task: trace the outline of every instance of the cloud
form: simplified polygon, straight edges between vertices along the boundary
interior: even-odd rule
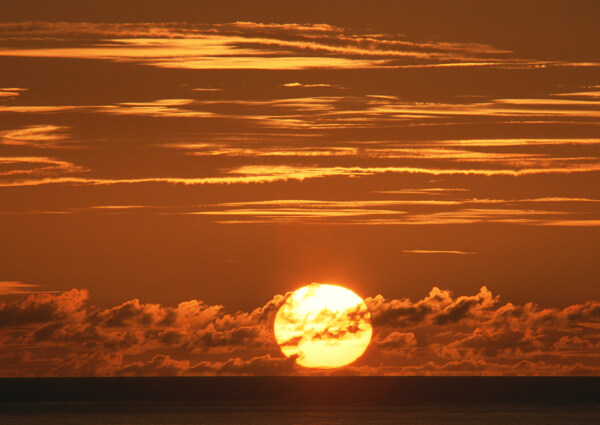
[[[464,251],[452,250],[402,250],[403,253],[412,254],[442,254],[465,255],[475,255],[479,253],[475,252]]]
[[[559,174],[590,173],[600,171],[600,164],[582,164],[578,165],[549,168],[498,169],[432,169],[416,167],[343,167],[339,166],[329,167],[297,167],[284,165],[268,166],[248,165],[226,171],[228,175],[217,177],[184,178],[180,177],[109,178],[67,177],[51,177],[20,179],[16,179],[0,182],[0,187],[29,186],[52,184],[106,185],[125,184],[158,183],[192,185],[268,183],[286,181],[303,181],[309,179],[332,177],[355,177],[391,173],[409,174],[450,175],[509,176],[516,177],[520,176],[546,174]],[[37,157],[0,157],[0,163],[12,164],[23,163],[38,164],[42,163],[53,164],[49,166],[32,170],[17,170],[0,173],[0,176],[25,174],[42,175],[57,171],[81,172],[85,170],[70,163]]]
[[[585,91],[572,92],[558,93],[554,96],[568,97],[572,97],[576,99],[582,99],[598,100],[600,97],[600,90],[598,90],[600,86],[592,86],[588,87],[584,87],[584,89],[590,89]]]
[[[46,157],[36,156],[0,156],[0,165],[4,166],[0,172],[0,187],[5,186],[12,186],[19,179],[23,179],[26,181],[34,181],[47,178],[51,179],[60,177],[52,177],[84,172],[88,170],[69,162]]]
[[[597,226],[600,220],[589,205],[600,203],[600,199],[588,198],[553,197],[510,199],[466,198],[440,199],[438,195],[446,192],[434,191],[407,190],[409,191],[383,191],[385,195],[400,194],[432,195],[434,199],[405,199],[324,200],[308,199],[279,199],[236,202],[226,202],[195,205],[103,205],[47,211],[43,210],[28,210],[5,212],[12,214],[41,214],[52,213],[75,214],[133,214],[188,215],[224,224],[241,223],[293,223],[297,224],[407,226],[488,223],[501,223],[526,226]],[[407,255],[477,255],[477,252],[459,250],[405,249],[400,252]]]
[[[600,164],[592,163],[588,164],[567,165],[562,167],[546,168],[497,169],[453,168],[396,167],[363,167],[359,166],[349,167],[340,166],[324,167],[297,167],[284,165],[266,166],[249,165],[229,170],[229,174],[240,174],[248,176],[261,176],[265,178],[276,178],[280,180],[303,180],[313,178],[340,176],[353,177],[389,173],[427,174],[434,175],[470,175],[493,176],[515,176],[545,174],[565,174],[581,172],[591,172],[600,171]]]
[[[244,359],[236,357],[226,361],[202,361],[193,363],[188,360],[177,360],[168,355],[158,354],[154,356],[149,360],[127,361],[123,356],[99,353],[95,353],[91,356],[73,355],[69,356],[66,360],[49,371],[49,376],[181,376],[248,375],[260,376],[291,375],[296,372],[295,357],[284,358],[267,355]]]
[[[162,355],[156,355],[148,362],[135,362],[121,367],[118,371],[118,375],[125,376],[174,376],[183,374],[190,368],[190,361],[180,361],[172,359],[168,356]]]
[[[412,325],[418,325],[426,322],[440,325],[450,322],[456,322],[466,317],[474,311],[493,305],[497,300],[486,287],[482,287],[479,293],[474,296],[453,298],[451,292],[434,287],[423,300],[413,303],[409,299],[393,300],[387,300],[380,295],[365,300],[371,313],[374,326],[403,328]]]
[[[259,148],[237,147],[231,144],[208,143],[196,144],[184,144],[165,146],[165,147],[185,149],[191,151],[190,154],[196,156],[223,156],[256,158],[265,157],[298,158],[319,158],[344,157],[376,159],[396,159],[438,161],[442,160],[452,163],[462,163],[499,164],[512,167],[539,167],[584,162],[586,158],[577,157],[573,158],[567,157],[550,158],[543,154],[535,153],[515,153],[483,152],[463,149],[431,148],[425,146],[410,148],[402,148],[380,147],[375,148],[358,146],[354,147],[329,147],[325,148],[309,147],[290,148],[286,147],[267,147]]]
[[[567,225],[592,226],[597,225],[598,219],[587,210],[585,204],[600,202],[600,200],[588,198],[556,198],[494,199],[465,198],[445,199],[392,199],[346,200],[334,201],[326,200],[290,199],[222,203],[206,205],[186,210],[173,210],[170,214],[187,214],[207,217],[220,223],[273,223],[282,222],[291,223],[377,225],[431,225],[485,223],[509,223],[523,225],[569,226]],[[477,252],[455,250],[403,250],[404,254],[442,254],[473,255]],[[532,208],[535,205],[548,205],[547,209]],[[573,206],[579,204],[579,209]]]
[[[598,354],[594,347],[600,337],[597,330],[581,332],[589,322],[597,323],[600,318],[600,304],[593,301],[560,309],[550,308],[542,309],[531,303],[521,306],[501,303],[498,296],[493,296],[484,286],[476,296],[453,297],[450,292],[434,288],[427,298],[415,303],[405,300],[384,300],[379,296],[366,300],[373,315],[374,324],[379,324],[379,332],[390,335],[409,330],[416,335],[418,343],[414,348],[424,360],[429,357],[434,360],[419,367],[440,373],[451,368],[472,374],[481,372],[490,373],[565,374],[572,373],[576,364],[588,363],[592,368],[597,366]],[[393,338],[379,338],[386,342],[388,348]],[[532,369],[523,373],[524,363]],[[410,366],[403,372],[415,371]],[[567,354],[566,346],[573,350]]]
[[[30,22],[0,23],[0,35],[25,38],[54,36],[64,38],[75,38],[100,39],[124,37],[129,38],[191,38],[200,37],[206,33],[214,33],[216,29],[224,33],[232,33],[239,34],[247,31],[252,33],[258,30],[279,32],[284,33],[291,31],[307,33],[332,33],[341,32],[340,28],[325,24],[284,24],[245,22],[238,22],[218,24],[189,24],[181,22],[169,23],[114,23],[56,22]]]
[[[0,88],[0,98],[10,98],[19,96],[22,92],[27,91],[27,89],[14,87],[15,88]]]
[[[36,288],[39,288],[39,285],[30,284],[26,284],[21,282],[13,281],[0,281],[0,296],[4,295],[27,294],[48,293],[57,292],[61,292],[59,291],[36,290]]]
[[[286,83],[282,85],[283,87],[294,88],[311,88],[330,87],[334,87],[330,84],[320,83],[306,83],[292,82],[290,83]]]
[[[196,69],[277,69],[406,67],[455,67],[476,66],[520,68],[534,68],[552,66],[599,66],[596,62],[541,61],[515,58],[512,52],[479,43],[427,42],[407,40],[396,34],[361,34],[327,24],[269,24],[249,22],[236,22],[223,24],[149,23],[131,23],[109,24],[105,23],[24,22],[0,24],[0,35],[14,39],[38,40],[42,38],[60,40],[87,40],[86,44],[73,47],[64,47],[58,42],[52,48],[45,45],[29,48],[5,48],[0,54],[7,56],[63,57],[135,62],[158,67]]]
[[[69,320],[77,316],[84,306],[85,301],[89,298],[89,291],[74,289],[58,295],[48,294],[38,294],[28,296],[26,300],[21,303],[16,302],[12,303],[0,302],[0,328],[7,328],[35,324],[44,324],[53,323],[64,319]]]
[[[290,47],[300,49],[313,49],[343,53],[347,50],[311,42],[301,42],[263,38],[259,37],[251,38],[211,33],[207,33],[191,38],[180,39],[168,38],[121,38],[81,47],[63,47],[22,49],[14,48],[0,51],[0,56],[47,57],[106,60],[120,62],[134,62],[161,68],[207,69],[286,69],[291,70],[317,68],[371,68],[383,63],[381,60],[344,57],[310,56],[299,52],[279,51],[279,47]],[[244,44],[258,45],[259,48],[244,47]]]
[[[264,305],[249,312],[227,312],[223,306],[206,304],[195,299],[170,307],[131,300],[117,306],[105,308],[90,305],[88,291],[75,289],[59,294],[34,294],[21,301],[0,301],[0,341],[3,346],[1,376],[138,376],[161,375],[239,375],[338,374],[459,374],[600,375],[598,348],[600,344],[600,302],[592,301],[560,308],[542,308],[532,303],[520,305],[504,302],[484,286],[474,295],[456,296],[450,291],[435,287],[422,300],[392,299],[379,295],[365,299],[374,329],[373,342],[366,355],[356,364],[338,370],[325,372],[297,367],[294,359],[282,356],[272,334],[275,313],[288,295],[278,295]]]
[[[266,356],[259,356],[246,360],[241,359],[237,357],[224,362],[208,363],[200,363],[189,370],[189,374],[242,375],[256,375],[261,376],[284,375],[293,375],[297,370],[294,357],[285,358]]]
[[[302,92],[298,96],[269,99],[194,99],[192,88],[188,96],[99,105],[1,105],[0,112],[8,114],[100,114],[112,116],[141,116],[159,119],[205,120],[208,126],[242,126],[245,132],[203,134],[201,142],[187,137],[152,146],[150,152],[159,155],[179,155],[178,161],[204,161],[213,156],[220,166],[200,175],[171,173],[155,175],[146,171],[131,174],[130,169],[116,169],[108,175],[74,164],[69,154],[69,161],[30,153],[3,157],[0,161],[5,165],[12,157],[12,164],[0,170],[0,187],[55,185],[89,186],[147,184],[186,185],[261,184],[328,179],[361,179],[398,174],[452,177],[505,177],[547,176],[598,173],[600,167],[592,149],[600,143],[598,138],[496,138],[409,140],[365,140],[329,139],[313,133],[321,129],[328,131],[371,128],[474,124],[481,116],[503,124],[531,122],[533,116],[539,121],[591,123],[598,113],[591,100],[584,103],[550,94],[545,98],[499,98],[486,101],[430,102],[409,101],[388,95],[310,96]],[[66,133],[72,130],[64,126],[40,124],[1,131],[0,140],[5,152],[35,148],[56,148],[55,152],[74,145]],[[425,214],[412,220],[398,220],[397,212],[381,211],[373,218],[373,211],[345,210],[341,208],[329,215],[365,217],[364,225],[478,222],[473,211],[449,216]],[[581,220],[577,217],[548,217],[544,220],[535,219],[519,221],[533,225],[562,226],[597,226],[595,219]],[[263,216],[287,215],[286,221],[303,216],[319,217],[319,212],[304,210],[262,212]],[[94,143],[93,148],[105,150],[107,145]],[[511,218],[504,217],[501,222],[510,222]],[[84,141],[76,147],[86,148]],[[48,163],[41,167],[42,157]],[[224,214],[243,214],[239,211]]]
[[[48,125],[34,125],[23,128],[3,131],[0,132],[0,144],[16,146],[25,146],[37,148],[56,148],[61,146],[63,141],[67,138],[64,131],[69,128],[60,126]]]
[[[395,332],[395,331],[383,336],[379,335],[374,342],[375,347],[380,350],[383,357],[396,356],[413,357],[415,353],[415,347],[419,344],[413,332]]]

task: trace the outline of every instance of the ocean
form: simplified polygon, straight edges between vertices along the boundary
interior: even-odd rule
[[[121,424],[125,425],[182,424],[410,424],[416,425],[459,424],[522,424],[526,425],[547,424],[600,424],[600,378],[539,377],[150,377],[146,378],[70,378],[0,379],[0,425],[23,424]]]

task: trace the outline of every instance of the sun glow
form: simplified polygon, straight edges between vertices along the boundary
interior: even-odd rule
[[[369,345],[372,335],[369,312],[363,300],[353,292],[345,288],[333,285],[313,283],[297,290],[288,297],[277,313],[274,324],[275,338],[286,356],[297,356],[296,362],[302,366],[314,368],[334,368],[343,366],[353,362],[361,356]]]

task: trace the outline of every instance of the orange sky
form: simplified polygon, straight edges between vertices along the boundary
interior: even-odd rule
[[[600,7],[596,1],[508,1],[494,7],[476,2],[356,2],[255,2],[224,2],[202,7],[195,2],[122,1],[101,8],[92,2],[25,0],[0,4],[0,327],[2,375],[37,374],[301,373],[274,347],[268,324],[280,296],[312,281],[345,285],[366,299],[374,317],[375,342],[349,373],[599,373],[600,276],[600,58],[598,50]]]

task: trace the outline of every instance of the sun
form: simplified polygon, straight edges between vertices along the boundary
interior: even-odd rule
[[[336,368],[352,363],[363,354],[371,341],[372,329],[370,322],[370,314],[366,305],[360,297],[348,289],[335,285],[312,283],[293,292],[280,307],[275,318],[274,327],[275,337],[283,353],[287,356],[297,356],[296,362],[302,366],[312,368]]]

